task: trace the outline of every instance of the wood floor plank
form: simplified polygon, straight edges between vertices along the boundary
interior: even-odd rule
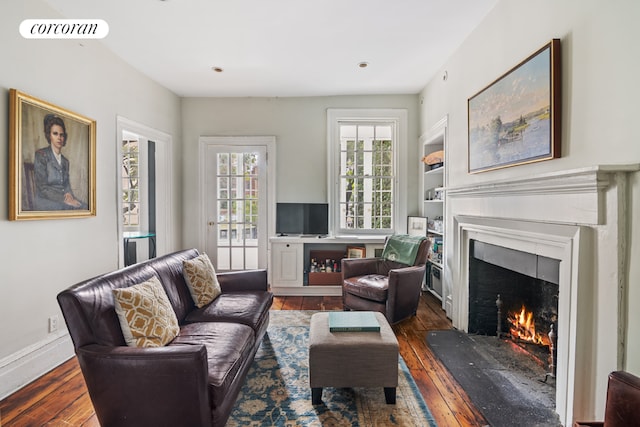
[[[23,413],[28,412],[37,405],[47,396],[55,393],[57,389],[71,378],[80,374],[79,366],[76,358],[73,358],[45,374],[35,381],[31,382],[21,389],[19,393],[15,393],[0,401],[0,420],[2,420],[2,425],[7,425]]]
[[[441,302],[432,295],[426,293],[422,295],[416,316],[392,326],[399,342],[399,350],[439,427],[483,426],[487,424],[480,413],[470,401],[466,394],[432,352],[426,342],[426,336],[429,331],[435,330],[452,329],[451,324],[441,307]],[[0,427],[49,426],[68,426],[99,427],[77,360],[73,358],[6,398],[0,402]],[[338,296],[310,297],[279,296],[274,298],[272,310],[342,310],[342,298]]]
[[[323,299],[324,310],[342,310],[342,297],[340,296],[324,296]]]
[[[45,396],[35,404],[30,407],[27,413],[30,419],[36,420],[43,425],[49,423],[64,425],[66,420],[60,415],[67,407],[87,393],[85,384],[81,374],[78,370],[78,374],[69,380],[56,387],[55,391]]]
[[[302,306],[302,310],[324,310],[323,307],[324,306],[323,301],[323,297],[321,296],[311,296],[307,297],[304,297]]]
[[[304,297],[298,296],[289,296],[291,297],[286,297],[281,309],[284,310],[302,310],[303,298]]]

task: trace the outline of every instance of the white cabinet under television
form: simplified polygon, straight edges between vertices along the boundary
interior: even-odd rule
[[[341,275],[332,268],[330,272],[310,272],[310,264],[312,259],[317,258],[319,263],[326,259],[340,263],[340,257],[346,255],[349,247],[362,248],[365,257],[374,257],[384,246],[385,236],[360,237],[356,236],[332,237],[278,236],[270,238],[269,282],[272,292],[276,295],[305,296],[342,296]]]
[[[420,138],[422,159],[430,160],[430,164],[422,162],[420,166],[420,205],[421,215],[427,218],[428,229],[427,233],[432,241],[432,251],[430,251],[427,272],[426,282],[427,289],[443,301],[443,308],[445,291],[443,288],[445,267],[445,255],[446,233],[445,226],[446,164],[445,157],[447,121],[446,117]]]
[[[303,280],[303,269],[301,268],[303,261],[303,244],[294,242],[271,242],[271,280],[279,286],[298,286]]]

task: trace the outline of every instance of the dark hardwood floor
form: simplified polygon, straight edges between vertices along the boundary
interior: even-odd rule
[[[393,326],[399,341],[400,352],[411,372],[438,425],[442,427],[449,426],[483,426],[487,424],[480,412],[474,407],[465,393],[431,352],[425,341],[427,331],[434,330],[451,329],[451,324],[440,307],[440,302],[430,294],[424,294],[421,299],[417,316]],[[74,357],[0,402],[0,427],[20,426],[99,426],[90,401],[76,358]],[[276,297],[272,310],[330,310],[342,308],[341,297]]]

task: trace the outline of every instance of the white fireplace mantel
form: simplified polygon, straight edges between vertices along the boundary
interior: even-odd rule
[[[601,224],[605,221],[602,195],[618,175],[640,170],[640,164],[628,164],[624,165],[601,165],[577,169],[511,179],[507,181],[492,181],[457,187],[446,187],[446,199],[467,199],[473,203],[486,204],[490,203],[494,205],[492,209],[499,212],[501,217],[535,221],[540,220],[549,222],[596,225]],[[558,205],[563,209],[557,210]]]
[[[539,175],[446,188],[448,242],[445,248],[447,260],[444,288],[446,310],[455,327],[465,331],[468,323],[468,256],[470,240],[477,240],[560,260],[560,281],[558,345],[558,373],[556,395],[556,409],[564,425],[569,427],[575,419],[602,419],[608,373],[624,366],[624,341],[626,333],[625,300],[627,282],[626,271],[627,254],[628,174],[640,170],[640,164],[624,165],[603,165]]]

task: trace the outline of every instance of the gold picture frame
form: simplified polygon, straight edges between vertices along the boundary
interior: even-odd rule
[[[14,89],[10,89],[9,169],[9,220],[29,220],[90,217],[96,215],[96,121]]]
[[[468,173],[476,173],[558,158],[561,156],[561,48],[560,39],[553,39],[548,43],[468,100]]]

